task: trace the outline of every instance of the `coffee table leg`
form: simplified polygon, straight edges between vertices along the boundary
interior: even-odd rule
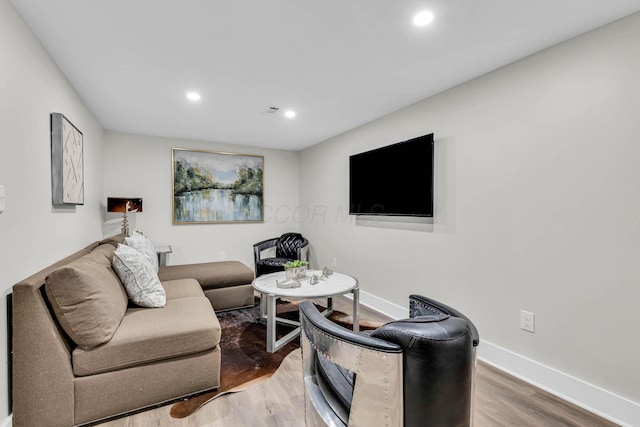
[[[267,352],[273,353],[281,348],[294,339],[299,336],[300,332],[299,322],[278,318],[276,311],[276,302],[279,297],[272,294],[266,294],[266,315],[267,331],[266,344]],[[297,327],[284,336],[277,340],[276,332],[278,322]]]
[[[267,352],[272,353],[276,351],[276,326],[277,328],[276,319],[276,297],[272,294],[266,294],[266,312],[267,334],[267,340],[266,344],[267,348]]]
[[[260,320],[263,321],[266,319],[266,302],[267,298],[266,294],[262,293],[260,295]]]
[[[353,331],[359,332],[359,288],[357,287],[353,289]]]

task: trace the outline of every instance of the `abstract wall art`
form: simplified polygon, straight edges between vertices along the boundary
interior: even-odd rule
[[[172,148],[173,202],[173,224],[253,222],[264,222],[263,193],[264,156]]]
[[[61,113],[51,113],[50,117],[51,129],[51,147],[52,199],[53,205],[84,205],[83,143],[83,133],[77,128]]]

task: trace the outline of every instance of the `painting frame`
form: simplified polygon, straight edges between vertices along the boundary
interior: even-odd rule
[[[68,119],[61,113],[50,113],[51,156],[52,196],[52,204],[56,206],[75,205],[84,205],[84,166],[83,133]]]
[[[264,156],[260,155],[181,148],[172,148],[172,221],[173,225],[195,224],[264,223]]]

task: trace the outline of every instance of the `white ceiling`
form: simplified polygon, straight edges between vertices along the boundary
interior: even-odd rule
[[[305,148],[538,51],[640,10],[640,0],[320,0],[11,0],[19,12],[105,129],[132,133],[293,150]],[[434,23],[421,29],[412,25],[412,15],[426,8],[435,14]],[[197,104],[186,99],[186,91],[198,91],[203,97]],[[276,115],[262,113],[271,104],[282,108]],[[291,108],[297,112],[295,119],[286,119],[281,111]]]

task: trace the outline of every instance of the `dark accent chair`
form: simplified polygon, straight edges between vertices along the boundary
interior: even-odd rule
[[[293,260],[299,260],[308,261],[308,240],[298,233],[286,233],[279,237],[265,240],[253,245],[254,251],[254,257],[256,272],[256,277],[269,273],[276,272],[284,270],[284,264]],[[275,247],[275,257],[261,258],[262,251]]]
[[[300,304],[301,333],[305,395],[305,417],[307,426],[375,426],[380,425],[412,427],[460,427],[472,425],[476,356],[476,348],[479,342],[478,332],[472,322],[458,311],[436,301],[417,295],[410,295],[410,318],[391,322],[369,333],[357,333],[338,326],[321,315],[312,303],[306,301]]]

